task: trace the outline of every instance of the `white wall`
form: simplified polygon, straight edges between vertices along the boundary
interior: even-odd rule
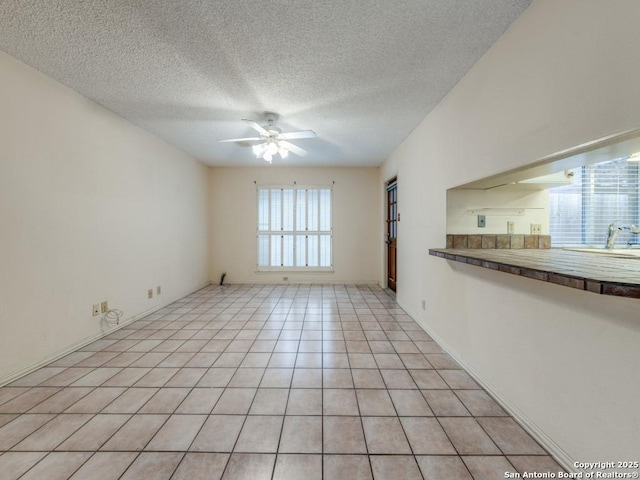
[[[607,2],[599,0],[536,0],[393,154],[388,165],[397,165],[402,215],[399,231],[398,301],[515,411],[521,420],[529,422],[564,461],[636,458],[640,449],[638,400],[640,393],[640,300],[606,297],[435,258],[426,254],[429,247],[444,247],[446,229],[446,189],[527,164],[546,155],[605,136],[640,126],[640,96],[638,92],[640,38],[637,34],[640,3],[634,0]],[[421,311],[421,300],[426,299],[427,311]]]
[[[0,52],[0,244],[0,382],[18,372],[101,332],[100,316],[92,316],[92,305],[107,299],[111,308],[123,309],[125,318],[130,318],[189,292],[208,282],[208,169],[183,153],[58,83]],[[147,300],[147,289],[162,285],[162,295]]]
[[[549,235],[549,196],[547,190],[532,190],[516,186],[505,186],[486,190],[454,189],[447,191],[447,234],[507,234],[507,222],[514,222],[514,234],[531,234],[531,224],[540,224],[544,235]],[[476,210],[484,208],[497,208],[520,209],[524,211],[524,215],[520,216],[510,215],[486,215],[486,227],[480,228],[477,224],[477,215],[468,215],[468,210]]]
[[[211,168],[211,279],[218,280],[224,271],[227,275],[225,282],[236,283],[283,283],[282,277],[287,275],[289,283],[377,283],[380,276],[379,263],[371,260],[379,257],[380,233],[380,208],[379,173],[377,168],[288,168],[273,166],[261,168]],[[256,273],[256,240],[257,218],[256,184],[261,185],[293,185],[294,181],[301,185],[333,185],[333,251],[334,273]]]

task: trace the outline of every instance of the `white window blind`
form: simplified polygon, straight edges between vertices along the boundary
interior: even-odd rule
[[[621,224],[639,224],[639,166],[637,162],[628,162],[625,158],[595,164],[574,169],[573,184],[550,189],[550,233],[553,246],[574,245],[587,245],[604,246],[606,242],[608,225],[614,222]],[[630,240],[634,245],[638,241],[637,237],[624,232],[619,235],[617,244],[624,245]]]
[[[331,187],[296,187],[259,187],[257,191],[258,207],[257,263],[259,270],[296,270],[330,270],[332,266],[332,212]]]

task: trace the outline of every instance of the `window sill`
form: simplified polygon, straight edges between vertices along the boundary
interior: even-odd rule
[[[292,274],[334,274],[336,270],[330,269],[293,269],[284,267],[281,269],[275,269],[275,268],[267,270],[257,270],[253,273],[260,274],[279,274],[283,273]]]

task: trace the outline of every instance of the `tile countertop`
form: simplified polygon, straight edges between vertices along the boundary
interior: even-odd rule
[[[628,297],[640,299],[640,258],[622,258],[600,254],[570,251],[560,249],[506,250],[445,249],[429,249],[429,255],[491,269],[600,294]]]

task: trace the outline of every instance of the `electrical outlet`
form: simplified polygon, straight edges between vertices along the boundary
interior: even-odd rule
[[[478,215],[477,218],[477,225],[479,228],[483,228],[486,227],[486,216],[484,215]]]
[[[152,299],[153,297],[153,289],[148,289],[148,299]]]
[[[540,235],[541,233],[541,224],[531,224],[530,229],[532,235]]]
[[[100,303],[101,309],[101,313],[107,313],[109,309],[108,306],[108,301],[104,301]]]
[[[512,221],[508,221],[507,224],[507,233],[510,234],[514,234],[515,229],[514,222]]]
[[[161,286],[157,286],[156,289],[156,294],[159,295],[161,294]]]
[[[93,306],[92,315],[95,316],[99,315],[100,311],[100,304],[94,304]]]

